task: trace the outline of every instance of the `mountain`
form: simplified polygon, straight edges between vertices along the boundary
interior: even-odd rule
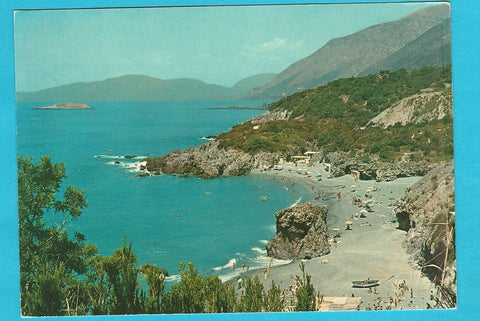
[[[450,19],[446,19],[428,31],[405,46],[380,62],[368,68],[359,75],[362,76],[377,72],[381,70],[395,70],[403,68],[409,71],[417,69],[427,65],[434,66],[443,66],[451,62],[451,28]]]
[[[362,75],[366,70],[381,71],[380,66],[389,66],[402,67],[406,63],[408,68],[414,66],[409,62],[414,61],[420,65],[429,64],[426,54],[435,54],[440,56],[443,52],[431,50],[428,46],[440,41],[436,27],[447,32],[445,21],[450,19],[450,5],[442,4],[418,10],[398,20],[369,27],[353,34],[332,40],[311,55],[291,65],[277,76],[273,81],[262,87],[253,90],[249,96],[254,99],[276,99],[306,89],[314,88],[335,79]],[[445,64],[449,64],[450,54],[444,57]],[[388,60],[389,56],[392,61]],[[447,36],[448,34],[439,37]]]
[[[129,75],[108,79],[102,81],[86,82],[81,82],[55,87],[33,92],[17,92],[17,102],[49,102],[72,101],[144,101],[167,100],[199,100],[222,99],[229,100],[240,99],[244,97],[254,88],[263,85],[272,79],[276,75],[270,74],[261,74],[241,80],[231,88],[213,84],[208,84],[202,81],[195,79],[180,79],[164,80],[142,75]]]
[[[236,96],[241,97],[248,96],[248,95],[252,89],[263,86],[273,80],[277,75],[272,73],[268,73],[264,74],[261,74],[248,77],[241,80],[236,83],[232,88]]]

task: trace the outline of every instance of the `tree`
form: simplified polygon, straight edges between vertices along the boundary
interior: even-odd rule
[[[207,313],[228,313],[235,312],[236,301],[236,297],[235,290],[234,286],[227,283],[224,284],[217,276],[211,276],[204,279],[205,283],[205,304]]]
[[[257,275],[253,279],[247,278],[244,283],[245,285],[245,290],[243,294],[240,299],[239,306],[239,312],[259,312],[263,311],[263,292],[264,288]]]
[[[132,243],[127,246],[126,236],[120,249],[115,250],[112,256],[106,257],[103,261],[103,267],[112,290],[111,309],[111,314],[133,314],[141,312],[140,293],[140,283],[137,279],[138,275],[137,260],[136,256],[131,249]]]
[[[192,262],[186,263],[180,263],[181,280],[179,284],[174,284],[165,296],[162,305],[162,310],[166,313],[201,313],[205,312],[204,287],[205,283],[203,277],[199,275]]]
[[[313,286],[311,283],[311,275],[308,275],[305,271],[305,267],[302,261],[299,266],[302,272],[302,278],[301,285],[296,292],[297,303],[296,307],[296,311],[315,311],[315,291]]]
[[[154,264],[144,264],[140,267],[140,271],[144,276],[145,280],[148,285],[148,297],[146,300],[145,306],[146,312],[151,313],[161,313],[161,301],[164,294],[164,290],[166,282],[165,278],[170,275],[165,269],[161,268]]]
[[[75,232],[73,240],[69,236],[65,229],[66,224],[80,216],[83,208],[87,205],[83,191],[70,186],[63,191],[63,199],[56,198],[63,180],[66,176],[64,164],[58,163],[52,164],[50,158],[42,157],[38,165],[34,164],[32,156],[27,158],[18,157],[17,161],[18,169],[18,199],[19,221],[20,261],[21,303],[22,313],[26,315],[55,315],[69,314],[72,307],[66,304],[68,302],[69,288],[79,288],[80,282],[73,277],[86,272],[88,259],[94,256],[97,251],[96,245],[86,243],[84,235]],[[47,225],[43,217],[47,214],[53,216],[56,225]],[[63,304],[57,305],[60,296],[65,305],[61,308]],[[83,304],[80,300],[75,300],[75,305]],[[74,310],[78,311],[76,305]]]
[[[280,288],[275,284],[273,280],[272,281],[271,286],[269,290],[267,292],[264,297],[264,303],[263,303],[265,312],[278,312],[283,311],[283,307],[285,299]]]

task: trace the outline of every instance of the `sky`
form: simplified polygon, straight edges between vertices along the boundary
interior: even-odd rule
[[[333,38],[345,36],[375,24],[396,20],[410,13],[434,3],[366,3],[358,4],[282,5],[246,6],[169,7],[114,9],[39,10],[16,11],[14,15],[14,35],[16,91],[34,91],[77,82],[97,81],[129,74],[140,74],[163,79],[192,78],[229,87],[245,77],[263,73],[279,73],[293,63],[312,54]]]

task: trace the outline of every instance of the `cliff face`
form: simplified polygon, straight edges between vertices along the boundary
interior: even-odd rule
[[[443,300],[449,300],[448,307],[455,303],[456,289],[455,229],[455,221],[454,174],[453,161],[439,164],[420,180],[408,189],[406,196],[397,203],[394,211],[399,222],[399,228],[408,232],[406,241],[407,245],[407,252],[411,254],[411,263],[420,266],[425,273],[444,291]]]
[[[298,259],[318,257],[329,253],[330,251],[327,236],[327,230],[326,219],[328,210],[326,205],[315,205],[311,203],[307,203],[298,205],[279,211],[275,214],[276,218],[276,228],[277,234],[266,246],[267,254],[276,258],[285,259]]]
[[[375,126],[382,126],[385,128],[392,126],[398,123],[405,125],[411,123],[417,124],[423,122],[442,119],[447,116],[453,117],[452,96],[451,87],[450,90],[438,91],[427,91],[405,98],[401,100],[372,119],[369,123]]]

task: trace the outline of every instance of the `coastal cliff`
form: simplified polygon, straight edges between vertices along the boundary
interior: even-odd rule
[[[411,263],[419,267],[438,285],[441,292],[439,304],[450,307],[455,305],[456,281],[455,229],[455,201],[454,172],[453,161],[440,163],[415,184],[408,189],[405,197],[398,201],[394,210],[398,220],[400,229],[407,231],[406,243]]]
[[[273,257],[281,259],[301,259],[318,257],[329,253],[330,249],[328,244],[326,219],[328,210],[326,205],[315,205],[311,203],[305,203],[278,211],[275,215],[276,217],[276,236],[266,244],[267,255]]]

